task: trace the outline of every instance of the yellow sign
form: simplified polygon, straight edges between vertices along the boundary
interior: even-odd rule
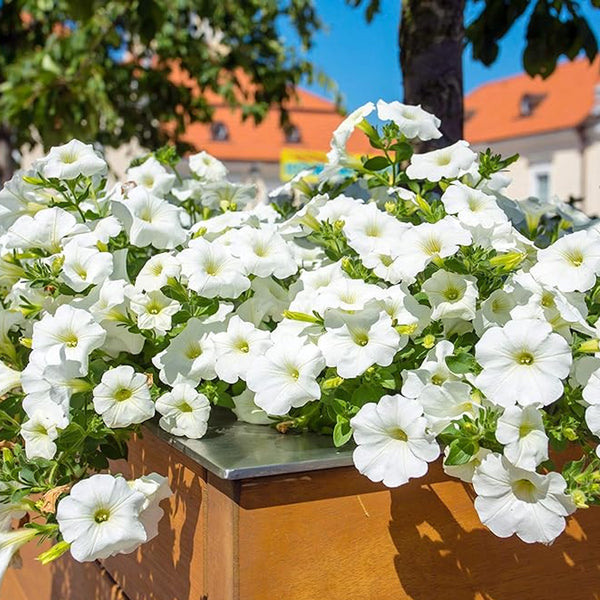
[[[321,172],[328,161],[326,152],[320,151],[296,149],[292,148],[283,148],[280,157],[280,177],[281,181],[285,182],[289,181],[301,171],[309,169],[313,172],[304,179],[312,183],[317,181],[317,176]],[[351,175],[353,170],[343,168],[339,171],[341,175]],[[351,153],[350,157],[359,160],[361,155]]]
[[[296,175],[303,170],[310,169],[315,169],[315,174],[321,171],[323,167],[327,162],[327,157],[326,152],[321,151],[305,150],[299,149],[285,148],[281,150],[280,161],[280,179],[284,182],[290,181]]]

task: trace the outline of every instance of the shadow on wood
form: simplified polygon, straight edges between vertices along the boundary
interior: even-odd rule
[[[50,571],[32,562],[36,548],[27,555],[25,569],[9,573],[0,600],[281,600],[466,600],[600,600],[600,518],[596,510],[579,511],[554,546],[528,545],[515,538],[500,540],[482,526],[473,507],[471,487],[446,477],[438,463],[431,466],[428,476],[392,491],[370,482],[351,467],[236,481],[223,481],[149,433],[131,446],[130,466],[116,465],[133,477],[154,471],[168,474],[175,494],[161,523],[159,536],[133,554],[83,566],[63,557]]]

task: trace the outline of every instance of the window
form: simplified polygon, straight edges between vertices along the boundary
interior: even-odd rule
[[[534,162],[530,163],[529,169],[530,177],[530,196],[537,198],[544,203],[549,200],[551,196],[551,191],[552,181],[551,177],[552,169],[552,160],[550,155],[544,157],[540,157]]]
[[[229,131],[227,125],[222,122],[218,121],[211,124],[211,137],[213,141],[225,141],[229,140]]]
[[[535,184],[534,195],[540,200],[545,202],[549,200],[550,192],[550,176],[548,172],[540,172],[535,174]]]
[[[287,143],[297,144],[301,142],[302,140],[300,131],[297,126],[291,125],[286,129],[285,134],[285,139]]]
[[[521,97],[519,107],[521,116],[524,117],[530,116],[541,102],[545,99],[545,94],[525,94]]]

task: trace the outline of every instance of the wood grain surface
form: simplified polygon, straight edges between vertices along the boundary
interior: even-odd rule
[[[432,465],[427,477],[392,491],[369,481],[350,468],[229,482],[216,478],[165,443],[149,435],[131,446],[132,476],[153,471],[169,474],[175,495],[168,506],[159,536],[132,555],[115,557],[85,573],[68,559],[62,559],[51,572],[26,560],[26,569],[9,574],[0,600],[478,600],[600,600],[600,511],[588,509],[570,519],[566,532],[552,546],[528,545],[515,538],[500,540],[482,526],[474,510],[471,487],[446,477],[438,465]]]

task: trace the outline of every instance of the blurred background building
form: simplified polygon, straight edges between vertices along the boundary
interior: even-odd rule
[[[326,153],[330,147],[331,134],[343,118],[338,111],[334,103],[299,87],[295,98],[288,106],[291,125],[288,129],[281,129],[279,111],[273,108],[259,126],[250,120],[243,121],[241,111],[229,108],[216,97],[212,99],[215,110],[213,123],[195,123],[188,128],[184,139],[200,150],[204,150],[226,163],[232,179],[240,181],[254,180],[262,182],[269,189],[278,186],[283,181],[288,181],[301,170],[311,167],[318,167],[326,162]],[[373,151],[365,135],[352,135],[348,148],[351,153],[366,154]]]
[[[533,79],[524,74],[498,80],[482,85],[467,96],[465,102],[465,138],[479,150],[489,147],[503,155],[520,154],[519,160],[510,167],[510,174],[513,180],[507,191],[510,196],[517,198],[532,196],[545,200],[555,196],[563,200],[583,199],[582,208],[590,214],[600,213],[600,59],[590,65],[586,59],[560,64],[547,80]]]

